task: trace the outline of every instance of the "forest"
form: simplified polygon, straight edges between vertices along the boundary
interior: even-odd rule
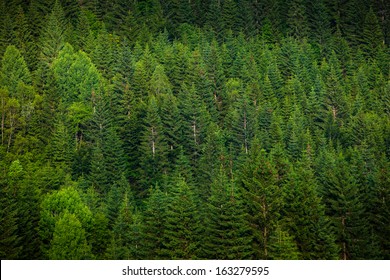
[[[0,259],[106,260],[137,259],[232,259],[303,260],[390,259],[390,1],[382,0],[105,0],[0,0],[0,104],[1,126],[0,167]]]

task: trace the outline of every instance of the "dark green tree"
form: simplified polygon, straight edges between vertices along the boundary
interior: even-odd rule
[[[250,151],[248,156],[240,169],[239,185],[243,190],[243,195],[249,216],[248,220],[251,226],[253,239],[252,244],[252,249],[254,252],[253,258],[257,259],[268,259],[269,240],[270,236],[274,230],[280,217],[281,210],[284,204],[284,192],[278,181],[278,176],[274,164],[263,149],[259,148],[258,144],[254,143]]]
[[[294,239],[299,250],[301,259],[338,259],[338,249],[336,245],[335,239],[330,222],[325,213],[325,208],[323,203],[320,198],[318,182],[315,178],[314,172],[311,166],[310,156],[307,153],[305,156],[290,173],[287,181],[289,193],[286,199],[286,217],[289,222],[288,228],[294,233]]]
[[[182,259],[186,260],[198,258],[199,254],[200,236],[200,224],[195,197],[192,189],[183,179],[179,177],[176,182],[176,184],[171,187],[171,198],[167,207],[166,213],[165,228],[163,235],[163,241],[164,248],[161,250],[162,258],[173,259]]]
[[[47,19],[43,28],[41,32],[40,41],[40,63],[43,63],[46,67],[51,65],[61,49],[62,49],[66,41],[66,33],[67,27],[64,13],[60,1],[56,0],[51,12],[48,14]]]
[[[221,166],[219,172],[215,177],[211,186],[211,194],[207,201],[206,208],[205,226],[204,241],[202,244],[204,257],[208,259],[248,259],[252,257],[251,238],[251,233],[247,215],[242,199],[242,194],[233,181],[229,179],[222,165]]]
[[[146,116],[145,123],[142,135],[142,141],[140,147],[140,170],[141,180],[145,188],[146,189],[153,186],[157,183],[161,182],[162,177],[167,171],[167,155],[168,147],[164,135],[164,131],[159,113],[157,100],[154,96],[150,96]]]
[[[365,17],[363,28],[362,36],[361,40],[362,48],[367,57],[371,58],[375,57],[380,49],[384,48],[384,38],[383,33],[379,24],[378,19],[371,7]]]
[[[163,242],[164,231],[166,226],[166,212],[168,204],[169,198],[167,195],[167,192],[162,191],[160,187],[156,186],[155,188],[151,188],[150,195],[147,199],[145,203],[144,219],[143,242],[143,246],[145,254],[145,259],[159,259],[163,257],[162,251],[164,247]]]
[[[291,236],[288,232],[284,230],[278,225],[275,230],[270,237],[269,259],[274,260],[297,260],[302,258],[299,251],[298,247],[295,241],[293,236]]]

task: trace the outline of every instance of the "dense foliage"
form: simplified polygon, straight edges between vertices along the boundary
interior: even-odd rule
[[[0,0],[0,104],[1,126],[0,165],[0,259],[390,259],[390,52],[390,1],[372,0],[335,1],[331,0],[177,0],[173,1],[75,0]]]

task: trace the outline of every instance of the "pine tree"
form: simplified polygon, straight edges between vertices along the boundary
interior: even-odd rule
[[[252,231],[253,240],[252,243],[252,248],[254,252],[254,258],[259,259],[268,259],[269,239],[271,234],[275,228],[279,218],[281,209],[284,203],[284,191],[278,184],[278,179],[275,167],[272,161],[270,161],[265,151],[259,148],[258,144],[253,144],[248,156],[240,169],[239,186],[243,189],[243,193],[248,211],[249,217],[249,221]]]
[[[91,245],[92,249],[91,248],[92,253],[96,259],[105,259],[105,256],[108,245],[108,243],[110,239],[110,233],[108,225],[109,222],[107,217],[106,216],[103,212],[104,211],[99,211],[94,215],[93,224],[93,229],[92,229],[90,245]]]
[[[145,189],[155,185],[157,183],[161,182],[162,177],[167,171],[167,151],[168,147],[164,135],[164,131],[158,109],[157,99],[154,96],[150,96],[145,120],[145,124],[142,136],[142,141],[140,147],[140,169],[141,179],[145,188]]]
[[[18,43],[17,42],[17,38],[15,38],[15,34],[16,35],[14,31],[15,27],[15,23],[13,20],[12,16],[9,12],[2,15],[0,31],[0,56],[3,56],[7,47],[10,45]],[[1,7],[3,12],[4,10],[5,12],[5,8]]]
[[[165,222],[166,220],[166,211],[168,204],[168,199],[167,193],[162,191],[158,185],[157,187],[149,189],[151,190],[149,198],[145,201],[144,221],[143,242],[143,246],[145,254],[145,259],[161,259],[163,256],[162,251],[164,247],[163,242],[164,231],[166,226]]]
[[[31,33],[31,29],[28,22],[28,18],[26,16],[22,7],[18,6],[16,13],[15,21],[16,23],[14,31],[15,33],[15,45],[19,48],[25,59],[30,69],[31,69],[34,62],[36,58],[34,57],[35,53],[33,52],[34,46],[33,38]]]
[[[371,7],[365,18],[363,27],[363,31],[361,40],[362,48],[367,57],[374,58],[380,49],[384,48],[384,38],[383,33],[379,24],[378,19],[375,14]]]
[[[222,8],[222,13],[221,17],[223,22],[223,26],[225,31],[228,30],[236,31],[238,29],[237,22],[237,8],[236,4],[234,0],[225,0],[227,1],[223,1]]]
[[[129,183],[127,179],[123,173],[122,174],[120,180],[115,182],[111,186],[106,198],[106,211],[109,224],[109,228],[113,228],[112,227],[119,214],[119,212],[124,195],[127,193],[127,198],[130,205],[135,205],[134,197]]]
[[[222,129],[214,123],[211,123],[203,146],[202,155],[199,161],[199,171],[196,180],[197,192],[202,200],[206,202],[211,193],[211,186],[214,179],[219,173],[219,168],[222,164],[226,168],[230,167],[230,172],[229,174],[232,178],[232,166],[233,164],[232,159],[229,163],[229,156],[226,148],[227,144],[227,136],[223,129]],[[183,170],[183,166],[187,166],[187,169],[191,170],[188,159],[183,154],[184,158],[178,160],[178,167]],[[182,176],[185,177],[187,182],[192,182],[192,173],[187,171],[188,175],[187,176],[183,175],[186,171],[182,171]]]
[[[190,87],[183,85],[182,90],[178,98],[179,103],[178,105],[180,113],[180,143],[183,147],[185,152],[189,159],[192,167],[193,174],[196,175],[196,171],[199,159],[201,155],[201,148],[208,130],[210,117],[207,112],[199,97],[194,86]]]
[[[107,252],[109,259],[137,259],[137,256],[134,255],[135,247],[139,246],[138,242],[134,242],[133,229],[133,225],[135,221],[134,207],[131,203],[127,193],[125,193],[122,202],[117,219],[114,226],[112,240],[114,243],[110,245]],[[111,245],[115,244],[115,246]]]
[[[293,237],[288,232],[284,230],[278,225],[275,230],[270,237],[269,259],[274,260],[297,260],[302,258],[299,252],[298,247]]]
[[[351,173],[351,169],[344,158],[342,154],[329,159],[329,155],[325,154],[324,159],[320,157],[322,164],[328,168],[321,172],[321,181],[323,188],[327,213],[330,217],[335,230],[336,243],[339,246],[341,259],[362,259],[375,257],[376,246],[370,236],[371,225],[369,225],[367,220],[361,218],[365,210],[363,203],[359,194],[359,189],[357,185],[356,179]]]
[[[145,100],[147,99],[149,86],[148,82],[150,78],[147,74],[145,64],[142,60],[141,60],[134,64],[134,72],[132,80],[132,89],[136,98],[141,100]]]
[[[33,171],[34,173],[31,163],[22,165],[19,160],[17,160],[12,162],[8,175],[8,180],[9,184],[14,190],[14,195],[16,199],[15,207],[17,207],[18,215],[18,228],[17,235],[20,236],[20,241],[19,246],[21,246],[21,251],[19,257],[21,259],[38,259],[42,257],[40,249],[40,240],[38,232],[38,226],[40,215],[40,210],[39,206],[41,201],[41,195],[42,195],[40,182],[34,178]]]
[[[325,214],[325,208],[323,203],[320,198],[319,188],[312,169],[309,154],[305,154],[305,156],[301,161],[297,163],[296,167],[289,175],[288,183],[289,194],[286,199],[286,215],[289,223],[290,232],[294,232],[294,238],[302,259],[338,259],[338,250],[332,230],[330,222],[328,218]]]
[[[172,93],[172,87],[170,83],[168,78],[165,73],[164,68],[162,65],[157,65],[152,75],[150,83],[150,89],[151,93],[155,95],[156,97],[163,94],[167,94],[167,95]]]
[[[59,0],[56,0],[52,10],[50,14],[48,15],[46,23],[41,33],[40,42],[40,61],[45,65],[50,67],[52,63],[60,51],[63,47],[66,41],[66,24],[64,12],[60,3]]]
[[[222,15],[222,8],[221,1],[217,0],[210,0],[209,2],[209,6],[206,15],[206,25],[210,27],[214,33],[220,40],[221,38],[222,32],[224,29]]]
[[[21,254],[22,246],[21,248],[20,241],[21,238],[18,234],[18,221],[19,223],[16,190],[16,186],[11,184],[7,182],[8,180],[2,176],[0,183],[0,207],[0,223],[0,259],[17,259],[23,257]],[[22,171],[21,166],[19,161],[19,164],[14,164],[13,163],[14,167],[10,166],[10,172],[13,173],[11,177],[18,177]],[[1,166],[3,170],[6,166]],[[3,165],[3,162],[0,163]]]
[[[309,31],[308,26],[306,10],[305,4],[303,0],[294,0],[289,3],[288,15],[287,20],[288,28],[288,34],[293,37],[302,39],[303,38],[307,36]]]
[[[60,121],[55,126],[56,129],[50,142],[47,153],[50,158],[56,163],[65,169],[69,170],[72,161],[73,151],[73,147],[75,146],[72,142],[73,138],[70,133],[64,122]]]
[[[164,94],[159,97],[160,108],[159,109],[161,121],[162,124],[164,137],[167,145],[167,159],[168,157],[167,166],[167,170],[168,172],[173,170],[179,153],[179,140],[180,118],[177,99],[174,95],[170,93],[171,94]]]
[[[181,259],[188,260],[197,258],[199,254],[200,223],[194,196],[192,189],[182,178],[178,178],[176,184],[172,188],[171,200],[167,207],[166,213],[165,228],[163,235],[163,243],[164,247],[161,252],[163,258],[172,259]]]
[[[256,29],[254,26],[253,12],[253,8],[251,6],[251,2],[253,1],[247,0],[238,0],[236,5],[239,10],[237,14],[237,25],[239,30],[245,34],[249,35],[253,35],[254,31],[256,31]]]
[[[238,95],[236,100],[232,102],[232,108],[228,110],[228,114],[225,120],[228,125],[230,131],[231,141],[235,150],[237,154],[243,150],[247,154],[249,150],[251,141],[252,141],[258,126],[257,122],[257,118],[254,106],[253,106],[246,92]]]
[[[331,35],[331,29],[330,22],[331,24],[330,18],[331,19],[330,15],[324,0],[317,1],[308,1],[307,13],[308,23],[310,28],[309,37],[317,42],[317,43],[321,49],[327,49],[327,44],[329,43]]]
[[[3,88],[7,88],[11,97],[16,97],[18,84],[23,83],[29,86],[32,82],[31,75],[26,63],[23,57],[18,49],[15,46],[11,45],[7,47],[7,48],[2,58],[2,62],[0,76],[0,84]]]
[[[206,207],[207,216],[205,218],[205,238],[202,244],[204,257],[208,259],[249,259],[252,255],[250,228],[243,203],[240,191],[231,180],[229,180],[224,170],[222,164],[219,171],[214,179],[211,188],[211,194],[207,202]]]

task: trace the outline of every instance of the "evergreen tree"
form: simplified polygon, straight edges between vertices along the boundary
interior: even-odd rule
[[[162,177],[167,171],[167,149],[168,149],[166,141],[164,137],[164,131],[158,109],[157,100],[154,96],[150,96],[149,103],[146,115],[144,130],[142,136],[142,140],[140,148],[141,155],[140,168],[141,179],[145,188],[151,187],[160,182]]]
[[[203,245],[205,258],[210,259],[249,259],[252,255],[250,228],[240,192],[233,182],[229,180],[222,166],[221,166],[219,174],[215,177],[211,187],[211,195],[208,200],[205,221],[205,239]]]
[[[252,243],[252,249],[254,252],[254,258],[259,259],[268,259],[269,241],[270,236],[274,230],[280,216],[280,211],[284,204],[284,193],[282,188],[278,184],[278,177],[273,162],[270,161],[264,150],[259,148],[258,144],[254,144],[251,149],[247,158],[243,164],[240,170],[239,184],[242,188],[249,216],[249,221],[252,231],[253,240]]]
[[[163,241],[164,248],[161,250],[162,258],[173,259],[184,259],[186,260],[198,258],[199,250],[200,223],[194,196],[192,189],[183,179],[179,177],[176,183],[171,190],[171,199],[166,211],[165,229],[163,235]]]
[[[192,171],[195,175],[197,167],[198,161],[201,155],[201,148],[206,135],[209,123],[209,116],[196,91],[194,85],[189,88],[183,84],[182,90],[178,98],[180,114],[180,143],[183,147],[185,152],[189,159],[192,167]]]
[[[2,62],[0,76],[0,84],[3,88],[7,88],[11,97],[16,97],[17,92],[17,88],[19,83],[23,83],[29,86],[32,82],[31,75],[26,63],[23,57],[18,49],[15,46],[11,45],[7,47],[7,48],[2,58]]]
[[[327,49],[326,44],[330,41],[331,33],[331,28],[330,24],[331,22],[331,18],[327,7],[324,0],[320,0],[318,1],[308,1],[307,14],[308,22],[310,29],[309,35],[311,39],[317,42],[321,49]]]
[[[306,156],[298,163],[296,169],[289,174],[288,184],[289,194],[286,199],[286,216],[290,224],[289,226],[294,235],[298,249],[299,249],[301,258],[306,259],[338,259],[338,252],[329,219],[325,214],[325,209],[318,192],[318,184],[315,178],[311,165],[310,159],[308,153]]]
[[[377,54],[380,49],[384,47],[384,40],[383,33],[380,26],[377,18],[372,8],[371,7],[365,18],[363,27],[363,31],[361,41],[363,50],[367,57],[372,58]]]
[[[56,0],[52,10],[47,17],[45,25],[41,33],[40,42],[40,59],[43,64],[50,67],[52,63],[60,51],[63,47],[66,41],[66,24],[64,12],[60,3],[59,0]]]
[[[307,14],[306,12],[305,1],[301,0],[294,0],[289,3],[287,22],[288,26],[288,34],[296,38],[303,38],[307,36],[309,31],[308,28]]]
[[[351,170],[348,165],[342,154],[332,159],[333,165],[326,157],[322,164],[327,165],[327,170],[321,174],[321,183],[323,184],[327,213],[330,217],[335,229],[336,242],[339,247],[341,259],[354,259],[375,258],[376,246],[371,237],[371,228],[367,220],[359,218],[363,215],[365,209],[359,194],[359,189],[356,182],[356,178],[351,174]]]
[[[165,224],[166,218],[166,211],[168,204],[169,199],[166,192],[163,192],[158,186],[154,188],[151,188],[151,192],[149,197],[146,201],[145,205],[144,218],[144,225],[143,238],[145,257],[147,259],[159,259],[163,257],[162,251],[164,247],[163,242],[164,231],[166,226]]]
[[[1,259],[18,259],[21,255],[21,251],[22,249],[20,243],[21,236],[18,235],[18,221],[19,223],[18,214],[17,200],[16,193],[16,186],[7,182],[8,180],[2,176],[0,181],[1,185],[1,189],[0,190],[1,194],[0,201],[1,205],[0,212],[0,222],[1,220],[0,229],[0,255]],[[18,177],[22,171],[21,166],[19,161],[19,164],[14,164],[10,166],[10,177]],[[2,170],[4,167],[2,165]]]
[[[120,206],[119,214],[116,220],[113,230],[112,242],[114,243],[110,245],[107,252],[110,259],[137,259],[137,257],[134,253],[136,249],[139,245],[138,242],[133,242],[134,240],[133,224],[135,223],[134,205],[131,204],[127,193],[126,192],[123,198],[121,208]]]
[[[35,59],[34,54],[35,56],[34,49],[34,43],[31,32],[31,29],[28,22],[28,18],[26,16],[22,7],[18,6],[16,13],[15,21],[16,23],[14,31],[15,33],[15,45],[19,48],[25,59],[30,69],[34,63]]]
[[[269,258],[273,260],[297,260],[302,258],[299,252],[298,247],[292,236],[288,232],[283,230],[280,226],[277,226],[275,230],[272,234],[270,238]]]

